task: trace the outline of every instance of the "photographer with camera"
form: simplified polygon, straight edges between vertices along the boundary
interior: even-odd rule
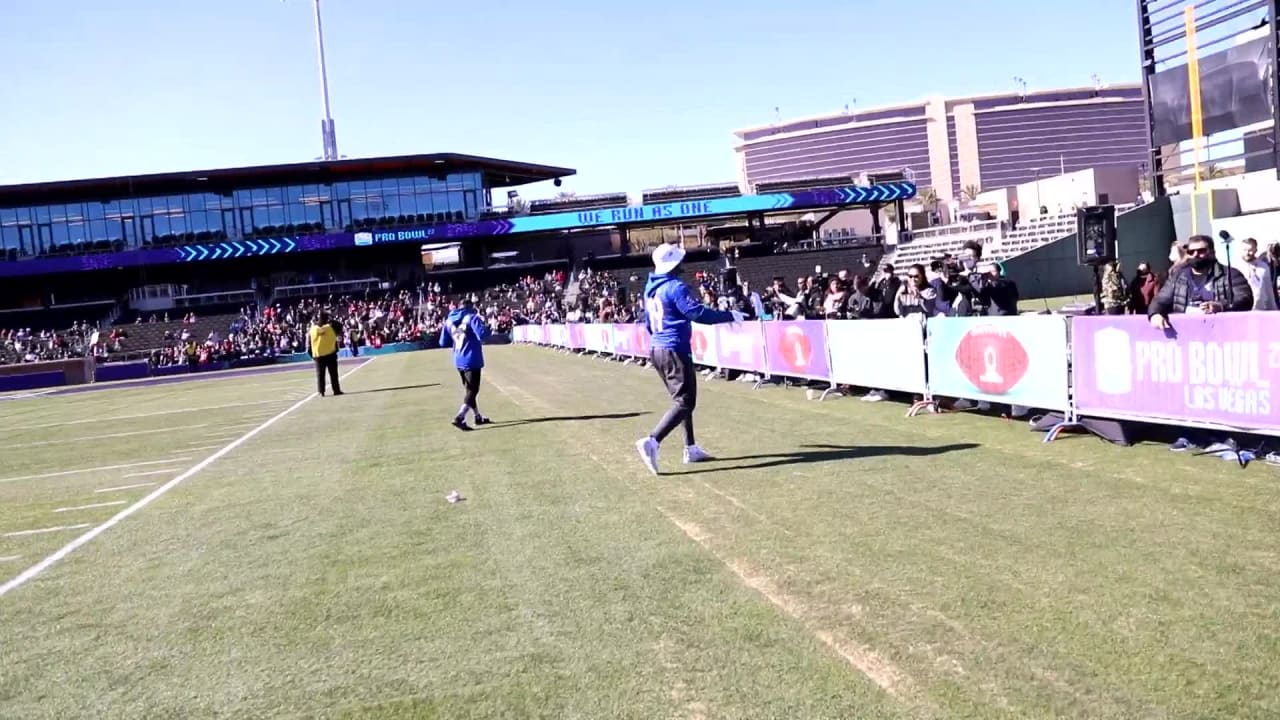
[[[981,299],[981,292],[987,280],[977,269],[982,258],[983,248],[982,244],[976,241],[968,241],[963,245],[960,258],[944,258],[945,283],[947,290],[946,295],[951,296],[952,314],[956,316],[984,315],[986,308]]]

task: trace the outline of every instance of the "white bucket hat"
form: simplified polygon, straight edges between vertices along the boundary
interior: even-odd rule
[[[681,263],[685,256],[685,251],[679,246],[665,243],[658,246],[652,254],[652,259],[655,273],[660,275],[669,273],[673,270]]]

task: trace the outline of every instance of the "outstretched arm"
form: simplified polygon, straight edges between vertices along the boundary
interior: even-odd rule
[[[678,288],[674,290],[674,301],[679,312],[690,322],[705,324],[715,324],[730,323],[736,320],[731,312],[718,311],[704,305],[696,298],[692,294],[686,285],[680,284]]]

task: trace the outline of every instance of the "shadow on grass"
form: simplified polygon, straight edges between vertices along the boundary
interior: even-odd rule
[[[383,392],[402,391],[438,387],[440,383],[425,383],[427,384],[410,385],[406,386],[382,387],[356,391],[351,391],[345,394],[363,394]]]
[[[620,413],[593,415],[567,416],[554,416],[495,422],[485,427],[493,429],[545,423],[603,420],[614,420],[629,419],[649,415],[649,412],[630,412],[626,413]]]
[[[936,446],[882,446],[872,445],[862,446],[804,445],[798,450],[789,452],[714,458],[711,463],[754,461],[763,461],[724,467],[711,466],[677,473],[664,473],[664,475],[685,475],[773,468],[777,467],[886,456],[917,457],[929,456],[975,449],[981,446],[976,443],[956,443]]]

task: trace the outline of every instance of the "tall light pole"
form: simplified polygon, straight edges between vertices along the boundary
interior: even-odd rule
[[[322,130],[323,160],[330,161],[339,159],[334,121],[331,116],[330,98],[327,77],[327,67],[325,55],[320,0],[314,0],[314,16],[323,106]]]

